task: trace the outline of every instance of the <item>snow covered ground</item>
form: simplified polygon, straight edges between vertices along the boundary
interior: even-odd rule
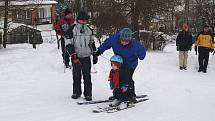
[[[215,98],[214,94],[215,90],[215,82],[214,78],[215,70],[215,56],[211,57],[207,74],[199,73],[197,72],[198,64],[197,57],[194,51],[190,52],[187,71],[180,71],[178,67],[178,54],[175,50],[174,44],[168,45],[163,52],[147,52],[146,60],[140,61],[134,76],[137,94],[148,94],[150,99],[145,102],[137,104],[136,107],[113,114],[102,113],[98,114],[91,113],[92,109],[96,109],[96,105],[81,106],[76,104],[77,101],[84,101],[83,97],[76,100],[71,99],[72,91],[72,72],[68,69],[64,74],[61,53],[56,44],[45,43],[37,46],[37,50],[32,49],[32,46],[28,44],[7,45],[8,49],[0,49],[0,120],[3,121],[114,121],[112,120],[119,121],[215,121]],[[99,57],[99,62],[95,67],[98,73],[92,74],[93,92],[93,100],[105,99],[112,94],[111,93],[107,80],[110,67],[110,63],[104,57],[109,58],[112,54],[111,50],[104,53],[103,57]],[[108,104],[100,104],[100,106],[104,106]]]

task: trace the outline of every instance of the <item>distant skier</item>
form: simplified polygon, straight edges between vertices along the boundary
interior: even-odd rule
[[[177,51],[179,51],[179,69],[182,70],[182,69],[187,70],[187,65],[188,51],[191,50],[193,42],[193,38],[191,32],[190,33],[189,28],[187,24],[184,24],[182,30],[178,35],[176,41]]]
[[[209,31],[209,26],[207,25],[205,25],[202,32],[199,33],[197,37],[197,41],[195,43],[195,51],[199,50],[198,51],[199,55],[198,53],[199,68],[198,72],[200,72],[207,73],[207,69],[209,58],[210,51],[211,53],[215,50],[213,49],[214,43],[214,38],[213,34]]]
[[[114,53],[115,54],[121,56],[123,59],[123,63],[121,69],[122,67],[125,71],[125,75],[124,75],[129,81],[128,95],[130,99],[130,101],[132,101],[136,102],[135,85],[134,87],[133,75],[136,68],[138,64],[138,59],[142,60],[145,58],[146,54],[145,48],[143,47],[139,41],[132,38],[132,33],[131,29],[127,28],[125,28],[120,31],[121,32],[116,32],[115,34],[111,36],[107,39],[105,41],[98,49],[96,53],[97,56],[101,55],[105,50],[112,48]]]
[[[69,57],[70,57],[68,53],[66,52],[65,47],[65,38],[71,38],[71,36],[69,32],[68,33],[68,29],[74,24],[74,19],[72,17],[72,11],[70,9],[66,9],[64,12],[64,18],[60,19],[58,23],[54,26],[54,28],[58,35],[61,35],[61,39],[60,37],[61,42],[62,56],[64,60],[64,63],[67,69],[68,68],[70,67],[69,63],[70,61]]]
[[[109,106],[113,107],[121,105],[119,106],[122,107],[120,106],[124,107],[127,107],[128,96],[127,91],[129,84],[128,86],[128,81],[125,77],[125,71],[121,67],[123,63],[123,61],[122,57],[118,55],[113,55],[115,56],[112,56],[110,60],[111,62],[111,66],[112,68],[110,72],[108,81],[110,81],[110,87],[113,91],[113,95],[115,99],[113,101]]]
[[[79,98],[80,97],[82,93],[81,84],[82,75],[83,75],[84,85],[84,94],[85,98],[87,101],[91,101],[92,99],[92,92],[91,73],[91,61],[90,57],[91,55],[95,55],[94,53],[96,50],[95,44],[93,39],[93,32],[91,28],[87,25],[89,18],[89,17],[86,12],[81,11],[80,13],[79,11],[77,18],[76,17],[77,24],[73,24],[75,25],[71,27],[70,26],[69,33],[72,34],[72,39],[66,39],[65,43],[69,54],[70,54],[72,62],[73,70],[72,68],[73,78],[73,93],[72,98],[75,99]],[[93,56],[93,64],[97,63],[97,56]]]

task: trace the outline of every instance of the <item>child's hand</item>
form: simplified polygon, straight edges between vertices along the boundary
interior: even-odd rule
[[[114,84],[110,79],[110,89],[113,90],[114,88]]]
[[[122,93],[126,93],[128,88],[128,84],[123,84],[121,88]]]

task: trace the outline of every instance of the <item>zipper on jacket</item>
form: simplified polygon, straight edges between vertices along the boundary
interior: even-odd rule
[[[86,38],[84,36],[85,47],[86,49]]]

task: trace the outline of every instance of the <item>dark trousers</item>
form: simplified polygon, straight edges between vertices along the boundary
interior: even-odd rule
[[[64,62],[65,65],[68,66],[69,66],[70,59],[70,55],[69,54],[66,50],[65,45],[65,41],[63,37],[61,37],[61,43],[62,55]]]
[[[92,91],[91,74],[91,62],[90,57],[86,57],[84,58],[79,58],[81,63],[81,66],[80,64],[76,64],[72,63],[73,65],[73,71],[72,69],[73,75],[73,94],[81,95],[82,93],[81,86],[81,82],[82,76],[83,74],[84,86],[84,94],[85,98],[87,96],[92,96]]]
[[[212,49],[204,47],[199,47],[198,50],[199,56],[198,54],[199,68],[201,70],[207,70],[208,63],[209,59],[210,50]]]
[[[127,92],[123,93],[122,94],[122,90],[119,88],[117,88],[113,90],[113,94],[114,98],[119,100],[123,102],[128,101],[128,93]]]
[[[128,69],[127,72],[129,83],[128,94],[129,98],[136,97],[135,90],[134,82],[133,77],[133,76],[135,69]]]

